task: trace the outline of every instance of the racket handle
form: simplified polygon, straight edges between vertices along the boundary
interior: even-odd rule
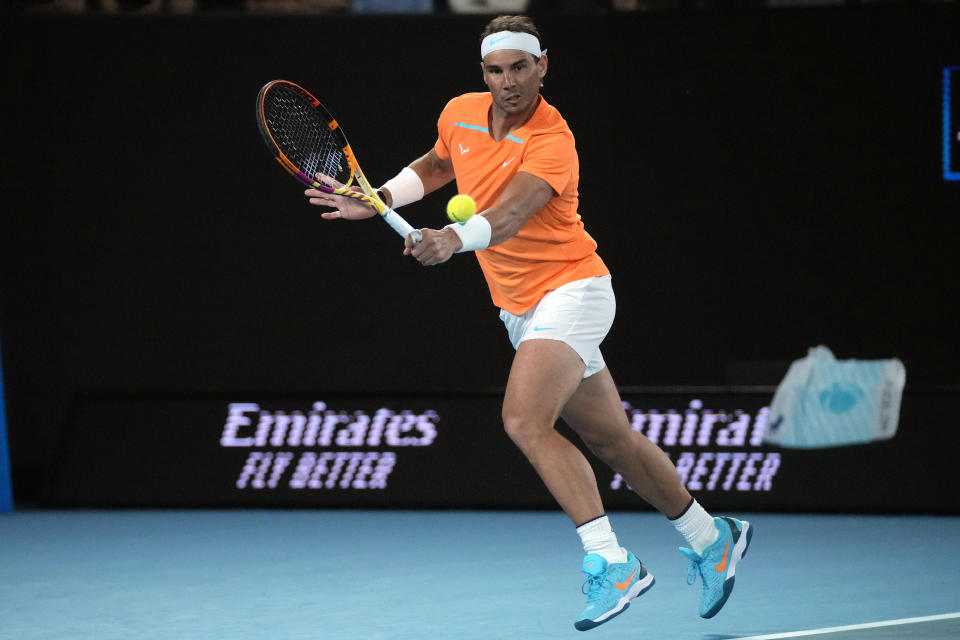
[[[413,236],[414,245],[418,243],[422,240],[422,235],[420,231],[414,228],[401,216],[395,211],[388,207],[383,212],[382,217],[401,237],[405,238],[409,235]]]

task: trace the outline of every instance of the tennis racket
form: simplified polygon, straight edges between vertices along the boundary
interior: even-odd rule
[[[275,80],[266,84],[260,91],[257,99],[256,116],[259,131],[266,145],[280,165],[304,185],[332,194],[340,195],[360,200],[373,207],[402,238],[412,234],[415,244],[422,240],[421,233],[381,200],[364,175],[341,127],[320,101],[300,86],[286,80]]]

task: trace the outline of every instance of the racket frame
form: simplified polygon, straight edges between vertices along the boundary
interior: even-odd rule
[[[344,196],[359,200],[373,207],[383,220],[400,235],[405,238],[411,234],[415,243],[419,243],[422,238],[421,232],[413,227],[401,216],[378,197],[365,176],[347,139],[345,133],[330,113],[319,100],[302,87],[292,82],[279,79],[269,82],[261,88],[257,100],[257,125],[262,137],[278,163],[295,178],[307,187],[317,189],[330,194]],[[311,107],[317,110],[327,122],[328,129],[337,133],[339,147],[347,160],[350,170],[349,176],[345,184],[336,188],[326,185],[303,173],[284,153],[274,138],[266,122],[264,104],[266,95],[271,88],[278,85],[287,85],[307,100]]]

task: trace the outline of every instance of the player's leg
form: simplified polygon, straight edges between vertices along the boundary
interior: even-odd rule
[[[673,464],[661,449],[630,427],[618,392],[608,369],[604,369],[583,381],[562,412],[563,419],[573,428],[596,455],[625,478],[632,488],[649,503],[667,516],[692,547],[680,549],[691,561],[688,580],[691,584],[699,573],[703,586],[700,604],[700,615],[706,618],[712,617],[723,607],[733,588],[736,566],[745,554],[753,533],[750,523],[730,518],[713,518],[692,498],[683,485]]]
[[[631,428],[609,369],[605,367],[597,373],[583,380],[562,411],[562,417],[600,459],[625,478],[632,488],[646,501],[671,519],[679,516],[691,501],[691,496],[681,481],[674,465],[659,447]]]
[[[505,431],[528,459],[564,512],[578,525],[589,521],[604,513],[592,468],[579,449],[554,429],[562,408],[579,386],[585,366],[575,351],[565,343],[553,340],[528,340],[518,345],[508,379],[502,412]]]
[[[587,554],[582,565],[587,577],[584,587],[588,597],[587,606],[574,623],[577,629],[586,630],[608,621],[628,607],[630,601],[653,586],[654,580],[635,556],[621,548],[607,522],[592,468],[579,449],[554,429],[561,410],[580,386],[585,366],[579,355],[566,343],[555,340],[533,339],[519,343],[509,377],[503,408],[503,421],[508,434],[524,453],[561,507],[578,527]]]

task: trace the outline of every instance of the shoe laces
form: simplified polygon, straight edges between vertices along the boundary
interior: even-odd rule
[[[607,580],[607,575],[605,571],[603,574],[589,576],[582,585],[581,589],[582,593],[588,596],[588,603],[594,600],[601,595],[603,585]]]
[[[696,554],[693,550],[681,547],[680,551],[689,559],[691,563],[688,568],[687,572],[686,581],[688,585],[692,585],[695,583],[698,574],[702,576],[702,567],[703,557]],[[703,585],[707,585],[705,581]]]

